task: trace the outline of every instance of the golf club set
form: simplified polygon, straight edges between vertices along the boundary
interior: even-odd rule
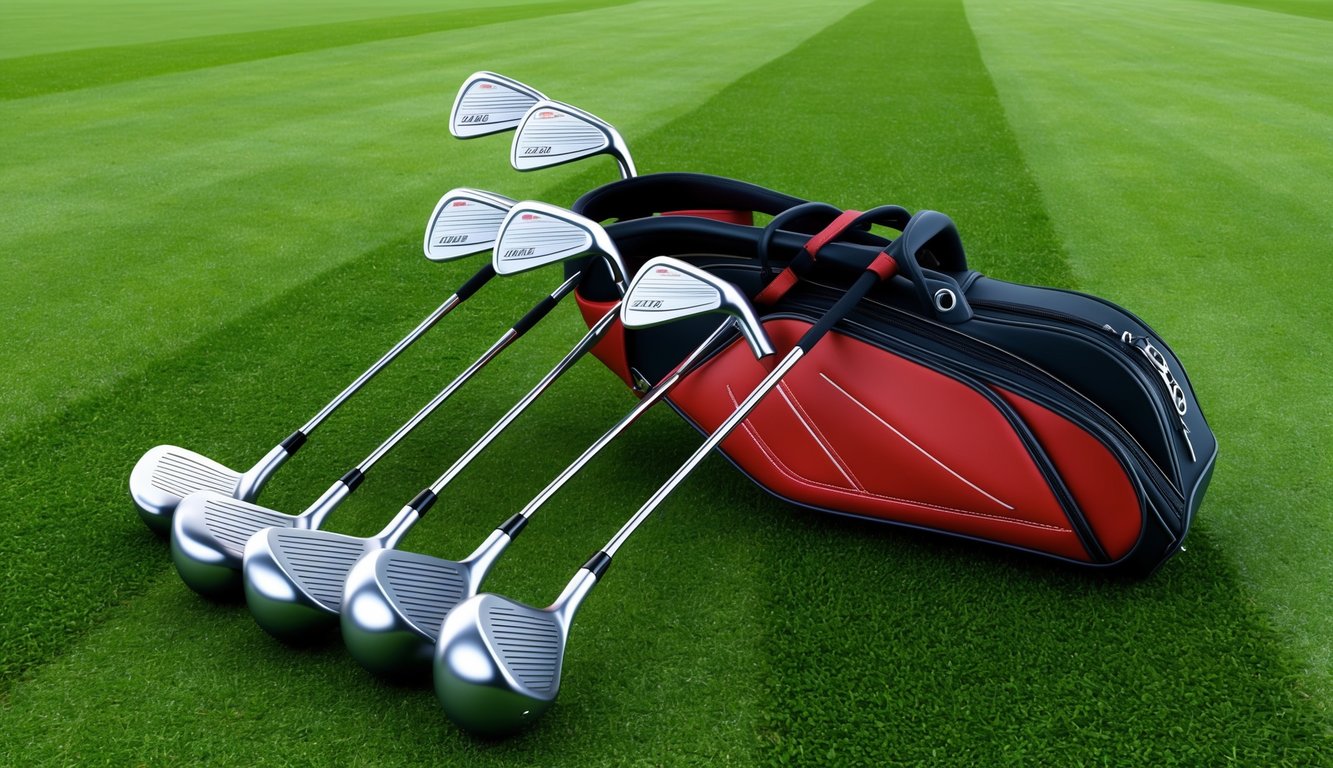
[[[997,281],[969,268],[956,226],[945,214],[888,205],[851,212],[732,179],[692,173],[638,175],[624,140],[609,123],[504,76],[480,71],[463,82],[451,110],[450,131],[460,139],[513,130],[511,165],[529,171],[604,153],[616,159],[622,179],[585,193],[569,210],[464,187],[444,194],[428,220],[423,247],[428,259],[444,262],[490,251],[492,259],[317,414],[243,472],[190,450],[165,444],[147,451],[130,474],[130,494],[147,527],[170,538],[171,556],[184,583],[210,599],[243,594],[256,622],[278,639],[297,643],[339,629],[350,654],[374,673],[410,680],[430,676],[448,717],[472,732],[505,735],[537,719],[556,700],[569,630],[576,611],[633,532],[715,448],[764,489],[797,505],[987,542],[1106,572],[1148,574],[1179,550],[1215,465],[1217,446],[1177,357],[1145,323],[1112,303],[1089,295]],[[322,423],[408,347],[493,279],[560,264],[560,281],[422,408],[297,515],[256,504],[263,486]],[[501,522],[473,552],[455,562],[397,548],[452,481],[555,382],[591,351],[641,399],[519,511]],[[573,577],[550,606],[539,609],[480,589],[488,571],[541,507],[643,413],[663,399],[706,437],[696,450]],[[364,480],[370,469],[476,374],[572,293],[589,330],[570,351],[441,475],[400,509],[378,534],[363,539],[323,529],[328,517]]]

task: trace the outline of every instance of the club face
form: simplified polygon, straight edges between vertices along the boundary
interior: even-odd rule
[[[706,313],[723,313],[734,317],[757,357],[774,354],[774,349],[750,303],[734,285],[692,265],[669,257],[657,257],[644,264],[631,283],[621,307],[621,320],[627,328],[646,328]]]
[[[418,678],[428,671],[442,622],[450,610],[473,592],[473,573],[468,564],[392,549],[384,549],[368,553],[350,570],[344,587],[340,619],[344,641],[351,655],[370,671],[391,678]]]
[[[448,261],[492,249],[501,223],[515,201],[499,195],[469,188],[459,188],[450,191],[440,199],[432,212],[425,231],[423,247],[426,258],[433,261]]]
[[[451,109],[450,133],[457,138],[464,139],[488,135],[514,129],[533,105],[545,98],[540,92],[520,82],[492,72],[480,71],[468,77],[461,86]]]
[[[313,639],[338,625],[344,585],[349,571],[365,553],[380,546],[379,541],[316,530],[270,528],[259,532],[247,542],[243,558],[244,589],[247,604],[257,623],[272,635],[285,642],[300,643]]]
[[[159,445],[146,452],[136,464],[131,473],[129,483],[131,497],[144,523],[158,535],[165,536],[170,534],[173,518],[180,503],[184,498],[197,491],[211,491],[230,497],[237,493],[243,475],[197,452],[171,445]]]
[[[493,264],[498,275],[509,275],[580,257],[590,252],[597,252],[607,258],[617,282],[623,283],[625,272],[623,263],[613,242],[599,224],[567,210],[535,201],[525,201],[515,205],[502,222],[494,249]]]
[[[292,527],[302,524],[302,518],[281,513],[256,504],[205,491],[192,494],[183,499],[172,521],[171,530],[171,557],[182,580],[194,591],[208,598],[220,600],[233,599],[241,594],[243,556],[246,544],[255,533],[270,527]]]
[[[435,650],[433,669],[435,690],[449,719],[470,731],[499,736],[517,731],[539,718],[552,705],[558,692],[566,635],[564,627],[553,611],[534,608],[494,594],[480,594],[459,604],[446,617]]]
[[[624,176],[634,176],[633,166],[622,138],[615,128],[600,118],[566,104],[543,99],[534,104],[519,123],[511,148],[511,165],[518,171],[529,171],[562,164],[601,154],[609,154],[616,158],[620,165]]]

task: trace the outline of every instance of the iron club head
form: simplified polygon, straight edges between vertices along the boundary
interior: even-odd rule
[[[612,239],[600,225],[576,213],[551,205],[535,201],[525,201],[515,205],[503,219],[493,252],[493,264],[497,274],[509,275],[582,257],[589,253],[601,254],[611,271],[613,279],[623,289],[627,275],[624,263]]]
[[[464,139],[488,135],[514,129],[531,106],[545,97],[539,91],[511,78],[488,71],[479,71],[468,77],[458,91],[451,110],[450,133],[457,138]]]
[[[637,172],[624,140],[620,133],[607,122],[589,113],[564,103],[544,99],[533,104],[519,123],[511,148],[511,165],[518,171],[529,171],[558,165],[601,154],[610,155],[616,160],[623,178],[636,176]]]
[[[426,226],[423,247],[426,258],[433,261],[447,261],[492,249],[501,221],[516,201],[496,194],[470,188],[457,188],[446,193],[435,206]]]

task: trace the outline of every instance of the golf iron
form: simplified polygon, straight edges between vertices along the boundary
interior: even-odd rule
[[[564,103],[543,99],[534,104],[523,117],[516,130],[511,149],[511,165],[518,171],[529,171],[558,165],[601,154],[611,155],[617,162],[622,178],[637,177],[636,168],[621,134],[607,122],[589,113]]]
[[[567,371],[600,341],[617,317],[614,308],[606,313],[564,358],[431,485],[410,501],[378,535],[363,538],[314,529],[268,528],[251,537],[244,549],[243,566],[246,600],[257,622],[269,633],[287,642],[299,642],[338,624],[346,578],[356,561],[371,552],[392,550],[404,534],[429,510],[446,486],[557,379]],[[591,223],[573,214],[542,206],[543,214],[531,203],[517,204],[501,226],[495,251],[495,267],[505,275],[575,258],[583,251],[570,251],[558,235],[561,227],[574,229],[572,236],[580,236]],[[619,284],[623,284],[623,265],[614,248],[601,254],[611,266]],[[538,249],[517,263],[502,263],[505,253]],[[550,241],[551,247],[514,245],[515,237],[519,243]]]
[[[651,294],[650,302],[662,301],[661,307],[632,309],[635,326],[655,324],[680,316],[720,311],[730,317],[635,406],[516,514],[496,529],[478,548],[460,562],[389,548],[378,549],[362,556],[348,574],[343,594],[341,619],[343,639],[354,658],[371,671],[390,677],[406,678],[428,671],[442,620],[452,607],[475,594],[490,568],[535,512],[607,445],[665,396],[730,332],[733,325],[738,325],[758,355],[772,354],[762,329],[746,300],[734,286],[688,264],[664,258],[648,262],[626,300],[632,304]]]
[[[461,602],[444,620],[436,646],[433,667],[434,686],[449,719],[471,731],[495,735],[511,733],[534,721],[552,705],[558,692],[568,632],[576,610],[608,568],[619,547],[699,463],[745,419],[766,394],[779,384],[784,376],[837,322],[850,313],[874,285],[895,274],[902,241],[925,242],[932,232],[914,232],[910,221],[888,250],[876,257],[832,308],[799,339],[797,343],[671,477],[637,511],[603,549],[592,556],[549,607],[541,610],[498,595],[483,593]],[[641,271],[621,308],[622,320],[629,326],[644,315],[635,312],[640,280],[646,272]]]
[[[241,501],[253,501],[272,474],[305,443],[310,434],[357,391],[454,308],[479,290],[496,273],[488,263],[314,416],[245,472],[238,472],[197,452],[172,445],[159,445],[146,452],[135,465],[129,479],[130,494],[141,518],[150,529],[163,536],[170,533],[173,516],[181,500],[195,491],[206,490]],[[500,218],[512,203],[509,199],[474,189],[460,188],[443,195],[428,224],[425,256],[436,261],[447,261],[490,250],[494,232],[487,238],[481,221]],[[433,246],[432,238],[441,242]]]
[[[478,71],[467,78],[459,89],[452,106],[450,118],[450,131],[453,136],[460,139],[474,138],[514,129],[531,106],[546,97],[539,91],[516,80],[489,71]]]

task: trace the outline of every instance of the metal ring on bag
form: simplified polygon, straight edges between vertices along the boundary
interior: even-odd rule
[[[941,312],[948,312],[956,307],[958,302],[955,294],[951,289],[939,289],[934,295],[934,304],[936,309]]]

